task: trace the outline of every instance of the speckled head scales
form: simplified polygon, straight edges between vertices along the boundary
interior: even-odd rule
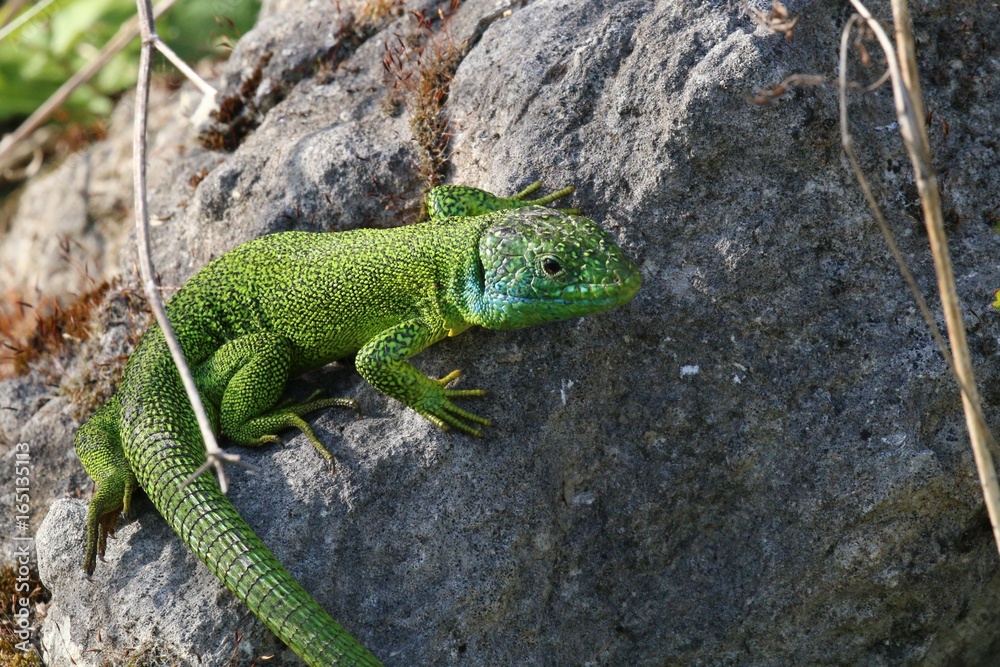
[[[534,206],[503,217],[484,231],[479,248],[483,271],[483,289],[480,313],[486,328],[519,328],[551,320],[572,318],[609,309],[627,302],[636,294],[641,282],[639,270],[601,227],[585,217],[567,215],[551,209]]]

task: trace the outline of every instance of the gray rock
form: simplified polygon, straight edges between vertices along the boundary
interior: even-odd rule
[[[291,390],[301,396],[318,386],[362,400],[364,419],[332,410],[311,420],[340,463],[333,479],[302,437],[243,454],[264,472],[231,471],[234,504],[308,590],[389,665],[565,665],[988,664],[996,631],[996,556],[962,422],[958,395],[841,156],[835,92],[830,86],[797,90],[765,107],[747,102],[756,90],[795,72],[831,74],[845,10],[838,3],[797,3],[801,18],[791,41],[764,31],[734,5],[680,5],[649,0],[512,3],[506,19],[495,2],[468,0],[454,20],[455,40],[481,29],[451,86],[447,109],[453,125],[451,180],[512,193],[537,178],[579,187],[574,202],[613,231],[640,263],[646,283],[636,300],[616,313],[515,332],[473,331],[422,354],[417,365],[433,375],[465,367],[466,383],[492,392],[478,409],[497,424],[481,442],[443,434],[342,369],[317,372]],[[166,218],[154,233],[157,267],[176,283],[235,243],[281,228],[326,229],[388,223],[411,210],[419,190],[407,120],[383,112],[381,56],[403,18],[368,38],[330,77],[306,74],[264,113],[260,126],[230,155],[197,150],[161,157],[172,175],[217,162],[183,207],[167,184],[153,191],[151,208]],[[179,656],[224,660],[241,631],[246,655],[279,654],[270,664],[298,664],[184,548],[146,503],[112,546],[90,585],[77,574],[84,507],[79,501],[56,502],[38,537],[42,576],[54,593],[43,636],[51,665],[95,663],[95,654],[162,640]],[[915,15],[925,95],[944,188],[953,258],[989,419],[997,419],[996,324],[985,306],[997,284],[995,129],[1000,123],[996,6],[942,1]],[[907,260],[926,290],[935,285],[914,190],[905,154],[893,129],[889,91],[852,97],[852,127]],[[232,86],[266,49],[285,54],[272,65],[277,79],[336,33],[303,28],[322,7],[282,0],[241,47],[223,78]]]
[[[122,527],[109,543],[107,558],[111,566],[102,565],[92,581],[86,581],[81,565],[85,542],[82,528],[86,518],[86,503],[80,500],[56,500],[41,526],[36,539],[40,576],[52,590],[77,590],[81,595],[60,598],[47,610],[42,627],[45,664],[50,665],[88,665],[105,659],[105,664],[121,664],[127,650],[144,651],[159,645],[169,646],[187,664],[197,664],[199,654],[204,664],[223,664],[234,651],[235,633],[246,628],[248,612],[233,604],[220,604],[220,593],[214,576],[190,553],[148,504],[138,520]],[[240,644],[244,651],[262,648],[273,650],[280,642],[257,623]],[[167,558],[172,565],[166,569],[157,562]],[[195,623],[178,622],[177,619],[205,619]],[[169,617],[176,621],[163,623]]]
[[[12,562],[17,549],[24,543],[14,538],[32,538],[46,514],[54,498],[75,493],[76,489],[90,489],[90,483],[72,448],[72,438],[78,423],[72,418],[66,399],[54,397],[30,380],[16,379],[0,383],[0,395],[20,394],[31,406],[38,406],[9,440],[3,443],[0,456],[0,503],[10,510],[0,515],[0,530],[5,537],[0,542],[0,557],[4,563]],[[20,513],[14,511],[15,498],[27,493],[29,510],[26,525],[20,525]],[[24,476],[19,472],[25,465],[29,468],[28,484],[22,487]],[[27,458],[19,458],[18,454],[26,454]]]
[[[0,439],[5,451],[12,444],[17,442],[24,423],[40,409],[40,397],[46,390],[35,378],[27,378],[0,382]]]

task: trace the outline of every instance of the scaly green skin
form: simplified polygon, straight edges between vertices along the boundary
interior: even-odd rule
[[[350,399],[321,399],[294,405],[278,403],[287,379],[328,362],[355,354],[358,372],[378,390],[405,403],[442,429],[456,428],[477,437],[489,421],[453,404],[454,398],[483,396],[484,391],[446,389],[458,370],[437,381],[416,370],[406,360],[446,336],[459,334],[475,324],[490,328],[517,328],[606,310],[629,301],[640,287],[639,271],[600,227],[588,219],[542,206],[572,192],[570,187],[534,201],[525,198],[539,187],[537,183],[512,198],[501,198],[477,189],[457,186],[438,187],[427,196],[431,222],[392,229],[323,234],[290,232],[263,237],[235,248],[196,273],[166,307],[216,431],[235,442],[252,446],[277,441],[276,433],[288,427],[300,428],[318,450],[330,458],[301,416],[309,411],[334,405],[356,406]],[[371,667],[382,664],[333,619],[292,578],[238,514],[210,475],[202,475],[186,488],[181,486],[206,459],[202,438],[160,329],[153,327],[130,358],[119,392],[78,431],[75,444],[82,463],[97,485],[88,513],[84,570],[90,576],[121,511],[128,512],[132,493],[139,485],[186,544],[270,628],[310,665]]]

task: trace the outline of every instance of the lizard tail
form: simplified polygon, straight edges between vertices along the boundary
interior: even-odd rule
[[[150,470],[154,478],[170,481],[153,501],[171,526],[192,550],[235,595],[282,640],[311,666],[382,667],[380,662],[325,611],[297,582],[260,540],[219,489],[212,475],[203,475],[182,491],[177,491],[180,484],[193,470],[164,461]]]
[[[237,597],[284,642],[310,665],[316,667],[385,667],[339,624],[305,591],[262,542],[223,494],[212,474],[203,474],[186,487],[181,486],[206,459],[195,419],[168,355],[170,367],[139,373],[140,377],[158,377],[159,392],[141,391],[126,380],[120,390],[122,444],[136,477],[156,508],[189,547]],[[132,359],[141,365],[143,359]]]

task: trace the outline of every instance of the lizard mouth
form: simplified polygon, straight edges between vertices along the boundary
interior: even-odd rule
[[[515,302],[526,305],[537,304],[576,306],[585,312],[593,312],[611,308],[628,302],[634,297],[641,285],[641,278],[638,271],[615,272],[613,281],[597,283],[577,283],[566,286],[557,293],[550,296],[525,296],[507,293],[494,289],[496,294],[503,294],[502,300],[509,303]]]
[[[529,301],[563,303],[570,304],[583,302],[597,306],[605,304],[624,304],[634,297],[641,285],[641,277],[638,270],[624,269],[613,272],[605,281],[591,283],[583,282],[569,284],[551,297],[525,297]]]
[[[641,278],[637,270],[627,272],[615,273],[612,281],[597,283],[579,283],[570,285],[563,289],[557,298],[566,302],[586,301],[595,304],[606,302],[611,303],[624,303],[634,297],[641,285]]]

